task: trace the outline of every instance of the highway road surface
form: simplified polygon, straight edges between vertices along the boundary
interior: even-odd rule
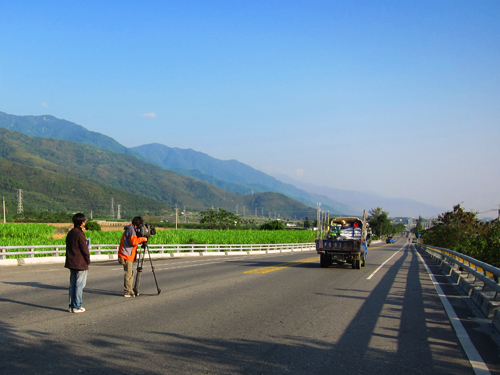
[[[314,251],[280,254],[154,259],[155,271],[162,292],[158,296],[149,264],[143,272],[140,297],[123,298],[123,268],[115,261],[95,262],[91,264],[83,299],[86,313],[74,314],[67,312],[69,271],[60,264],[30,265],[0,268],[0,374],[344,374],[500,374],[499,341],[490,324],[424,254],[420,258],[414,246],[404,238],[395,243],[370,247],[367,266],[355,271],[349,266],[320,269],[318,256]],[[451,320],[421,259],[426,261],[457,316]],[[458,322],[464,329],[459,338],[451,321]]]

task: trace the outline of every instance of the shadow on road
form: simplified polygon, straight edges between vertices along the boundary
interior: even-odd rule
[[[38,282],[7,282],[3,281],[4,284],[24,286],[43,289],[56,290],[61,290],[68,291],[69,286],[65,287],[57,285],[46,284]],[[124,294],[114,291],[109,291],[100,289],[92,288],[86,288],[84,289],[84,293],[104,295],[115,296],[121,296]],[[12,301],[15,302],[17,301]]]
[[[203,337],[163,331],[145,331],[132,337],[127,334],[127,324],[131,323],[124,320],[123,331],[111,335],[97,334],[84,342],[74,342],[68,332],[68,347],[61,342],[54,342],[46,332],[19,332],[7,323],[0,321],[0,373],[5,374],[240,374],[321,374],[329,373],[348,374],[472,374],[471,370],[462,353],[435,296],[426,295],[429,289],[422,287],[421,280],[428,277],[414,253],[407,247],[400,258],[390,267],[371,292],[358,290],[366,295],[361,307],[350,322],[343,322],[341,317],[331,317],[324,321],[324,336],[315,338],[289,335],[270,335],[267,340],[250,340],[245,338]],[[338,340],[332,340],[329,335],[331,324],[346,324],[345,330]],[[380,319],[400,319],[395,329],[380,330]],[[377,346],[377,339],[395,340],[392,351],[384,345]],[[337,296],[322,293],[325,298]],[[41,284],[33,287],[51,287]]]

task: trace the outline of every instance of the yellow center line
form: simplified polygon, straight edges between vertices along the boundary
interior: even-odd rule
[[[275,271],[278,270],[298,265],[302,263],[306,263],[318,261],[319,257],[316,256],[316,257],[300,260],[292,262],[284,263],[274,266],[270,266],[252,270],[244,272],[244,274],[262,274]]]

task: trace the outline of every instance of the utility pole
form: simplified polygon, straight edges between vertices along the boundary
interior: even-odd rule
[[[6,221],[6,213],[5,204],[5,200],[3,196],[3,222],[5,225]]]
[[[118,220],[121,219],[121,204],[118,204],[117,207],[117,218]]]
[[[111,218],[114,219],[114,199],[112,196],[111,201]]]
[[[175,211],[175,228],[177,231],[178,227],[178,209],[176,204]]]
[[[317,229],[316,238],[319,239],[320,237],[320,228],[321,222],[320,224],[321,216],[321,203],[317,203]]]
[[[22,189],[18,189],[18,205],[17,214],[22,214],[23,212],[22,195],[23,190]]]

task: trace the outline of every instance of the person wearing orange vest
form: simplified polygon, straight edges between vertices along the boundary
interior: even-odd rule
[[[134,297],[136,296],[133,290],[133,276],[134,278],[133,264],[136,258],[137,252],[137,246],[142,243],[147,241],[147,237],[137,237],[136,229],[143,224],[142,218],[138,216],[133,219],[131,224],[124,227],[124,233],[122,236],[118,253],[118,262],[123,265],[125,273],[124,276],[124,297]]]

